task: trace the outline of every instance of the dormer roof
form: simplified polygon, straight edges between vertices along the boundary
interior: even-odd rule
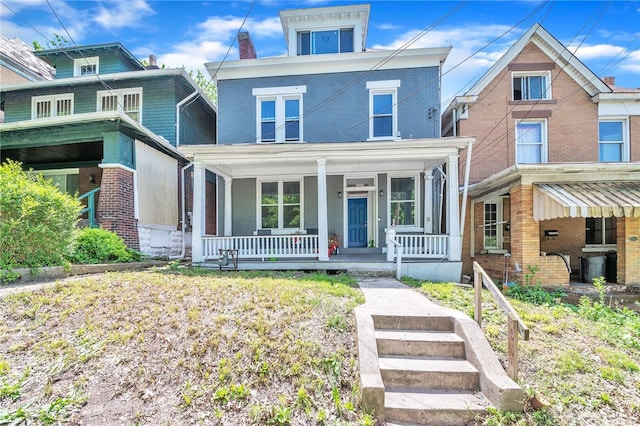
[[[361,52],[365,50],[368,23],[370,8],[370,4],[363,4],[359,5],[351,5],[332,7],[296,9],[280,11],[279,14],[290,57],[296,55],[296,35],[298,31],[336,29],[348,26],[352,26],[357,33],[357,45],[354,44],[354,51]]]
[[[79,59],[84,57],[95,56],[106,53],[119,53],[129,64],[132,70],[136,69],[141,70],[145,69],[144,65],[129,51],[119,42],[91,45],[62,47],[60,48],[44,50],[35,52],[36,56],[43,59],[55,67],[58,59],[62,57],[66,59],[70,57],[74,59]]]

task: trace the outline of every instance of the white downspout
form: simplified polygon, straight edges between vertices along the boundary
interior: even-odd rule
[[[473,142],[468,145],[467,150],[467,156],[465,168],[465,178],[463,190],[462,206],[461,210],[460,221],[460,232],[461,240],[463,239],[465,219],[466,219],[466,209],[467,201],[468,187],[470,171],[470,166],[472,150]]]
[[[184,104],[192,99],[199,94],[199,90],[196,89],[194,92],[185,98],[177,104],[176,105],[176,139],[175,137],[176,142],[176,146],[177,148],[180,144],[180,109]]]
[[[181,252],[179,256],[172,256],[169,258],[176,259],[182,259],[185,257],[186,249],[185,234],[186,236],[186,224],[187,220],[186,215],[186,211],[185,203],[186,205],[185,194],[185,173],[187,169],[193,166],[193,163],[189,163],[181,169],[181,218],[182,216],[181,225],[182,241],[181,248]]]

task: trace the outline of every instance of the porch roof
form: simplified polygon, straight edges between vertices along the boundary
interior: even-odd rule
[[[535,221],[567,217],[640,217],[640,182],[635,181],[627,182],[590,182],[555,184],[534,184],[533,215]]]
[[[326,160],[327,174],[392,172],[420,171],[432,169],[445,162],[450,155],[458,155],[459,150],[468,146],[475,138],[453,138],[401,140],[395,141],[336,143],[243,144],[203,145],[183,145],[178,148],[187,158],[196,163],[202,163],[207,168],[224,177],[239,178],[315,174],[317,169],[317,160]]]

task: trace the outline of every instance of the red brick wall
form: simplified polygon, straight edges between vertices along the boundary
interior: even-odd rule
[[[598,160],[598,119],[597,106],[583,89],[557,65],[551,72],[552,84],[552,103],[521,103],[517,105],[510,104],[512,97],[511,71],[505,69],[480,93],[477,102],[469,107],[469,118],[460,122],[460,136],[472,136],[477,138],[473,148],[470,183],[475,183],[515,164],[515,120],[512,116],[513,112],[534,111],[546,110],[551,112],[551,117],[547,118],[548,130],[548,163],[577,162],[589,162]],[[536,46],[529,43],[512,63],[551,63],[552,59],[543,54]],[[460,155],[460,180],[465,169],[466,150]],[[635,156],[640,154],[640,148],[634,147]]]
[[[115,232],[122,238],[128,246],[135,249],[139,249],[139,240],[134,208],[134,183],[132,171],[117,167],[103,169],[101,181],[101,194],[98,206],[97,218],[98,222],[101,227]]]
[[[631,161],[640,161],[640,116],[630,116],[630,157]]]

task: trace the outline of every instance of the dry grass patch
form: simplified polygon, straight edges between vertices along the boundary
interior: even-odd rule
[[[0,423],[24,420],[38,424],[70,423],[165,424],[366,424],[372,421],[360,408],[355,322],[352,311],[363,299],[353,280],[345,276],[312,276],[301,274],[204,273],[181,269],[177,271],[114,273],[61,283],[50,289],[17,294],[0,299]]]

